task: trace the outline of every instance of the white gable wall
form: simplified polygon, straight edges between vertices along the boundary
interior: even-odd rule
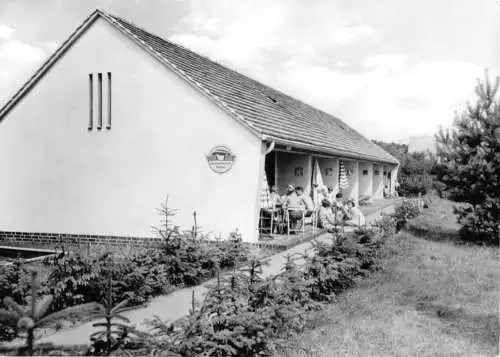
[[[190,228],[193,221],[192,211],[196,209],[202,230],[220,232],[225,236],[237,226],[246,240],[255,240],[259,179],[263,166],[261,141],[210,101],[100,18],[0,123],[0,230],[43,232],[151,236],[151,226],[161,222],[156,210],[169,193],[169,206],[179,210],[173,223]],[[94,130],[88,132],[88,73],[102,72],[105,84],[107,71],[112,72],[113,117],[112,130],[96,131],[97,112],[94,116]],[[230,171],[221,175],[210,171],[205,155],[216,145],[228,146],[236,156],[236,162]],[[107,119],[107,107],[103,107],[103,124]],[[104,85],[103,99],[106,104],[107,91]]]

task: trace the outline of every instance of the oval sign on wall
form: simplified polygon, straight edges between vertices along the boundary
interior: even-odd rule
[[[231,153],[230,149],[224,146],[215,146],[209,153],[206,157],[210,168],[215,172],[219,174],[225,173],[230,170],[233,165],[235,160],[235,156]]]

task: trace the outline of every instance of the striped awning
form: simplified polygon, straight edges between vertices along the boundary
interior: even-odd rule
[[[342,189],[346,189],[349,185],[348,179],[346,173],[345,167],[343,162],[344,161],[340,160],[339,165],[339,187]]]

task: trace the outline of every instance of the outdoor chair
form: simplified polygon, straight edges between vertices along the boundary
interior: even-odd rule
[[[285,218],[287,226],[287,237],[289,238],[291,233],[301,232],[303,239],[305,232],[305,216],[303,210],[298,210],[293,208],[289,208],[285,210]],[[296,212],[300,212],[300,217],[295,216]]]
[[[273,234],[274,230],[275,213],[273,209],[269,209],[261,208],[260,212],[259,229],[259,233],[262,235],[263,232],[266,231],[270,234]]]
[[[315,233],[317,228],[318,228],[319,212],[315,207],[314,209],[309,215],[305,215],[305,218],[304,223],[308,225],[310,223],[312,228],[312,232],[313,234]]]
[[[319,223],[318,224],[319,218],[319,211],[316,209],[315,209],[312,216],[312,230],[314,235],[316,231],[316,229],[318,229]]]

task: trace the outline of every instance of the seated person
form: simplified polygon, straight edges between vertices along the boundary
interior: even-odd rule
[[[289,195],[293,193],[295,193],[295,189],[293,185],[289,184],[291,185],[288,185],[286,193],[280,197],[280,201],[283,206],[286,206],[286,202]]]
[[[357,208],[355,203],[353,200],[349,200],[346,205],[347,209],[346,210],[346,216],[347,220],[345,222],[346,225],[357,226],[362,226],[366,224],[366,220],[363,213]]]
[[[318,210],[322,207],[322,201],[325,199],[327,199],[327,191],[325,187],[324,186],[322,187],[317,188],[317,192],[315,205]]]
[[[326,199],[328,199],[331,204],[333,204],[335,200],[335,196],[333,188],[330,184],[327,189],[328,190],[326,194]]]
[[[277,191],[276,185],[270,188],[269,200],[261,201],[261,211],[260,228],[270,228],[271,224],[271,220],[276,220],[276,206],[281,204],[281,199]]]
[[[389,198],[390,196],[389,188],[388,185],[385,185],[383,191],[383,197],[385,198]]]
[[[287,189],[287,194],[284,199],[283,208],[287,210],[290,218],[291,223],[296,222],[303,217],[304,207],[301,200],[297,194],[293,185],[289,185]]]
[[[342,221],[344,218],[346,214],[346,208],[343,202],[343,194],[341,193],[337,193],[335,197],[335,199],[332,205],[332,209],[338,221]]]
[[[295,190],[297,195],[299,198],[301,205],[304,209],[304,216],[309,218],[312,214],[314,210],[314,204],[312,200],[309,196],[304,194],[304,190],[301,186],[297,186]]]
[[[337,223],[336,220],[335,216],[331,208],[331,205],[329,200],[327,199],[323,199],[321,203],[321,207],[319,211],[319,223],[321,227],[328,230],[329,231],[333,230],[333,229]]]
[[[278,205],[280,205],[282,204],[280,195],[279,194],[277,190],[277,187],[273,185],[270,189],[270,197],[272,205],[273,209],[274,208]]]

